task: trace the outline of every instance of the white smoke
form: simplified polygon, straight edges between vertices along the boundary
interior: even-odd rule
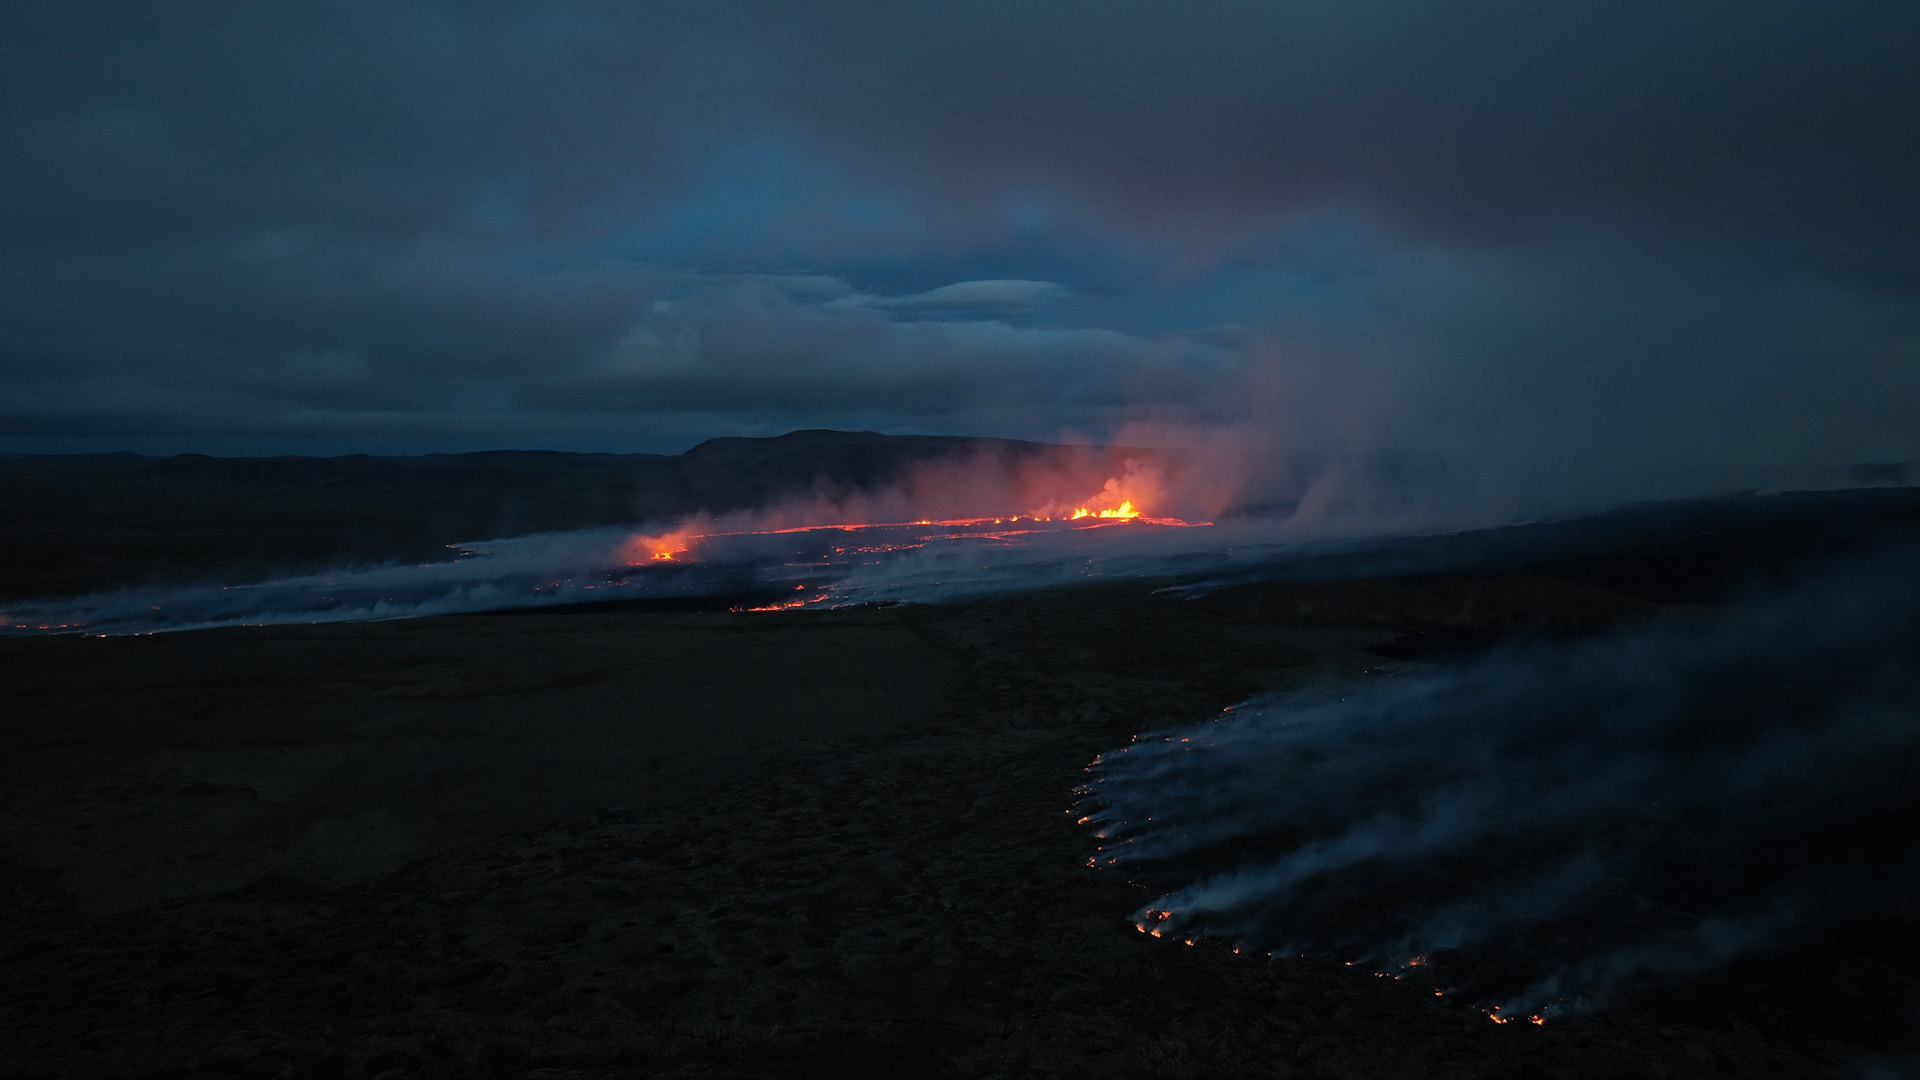
[[[1147,736],[1096,759],[1085,808],[1104,845],[1099,859],[1166,888],[1141,914],[1184,936],[1209,933],[1275,952],[1330,948],[1386,966],[1438,950],[1459,950],[1450,981],[1483,997],[1529,1008],[1579,1007],[1663,978],[1716,965],[1761,945],[1829,932],[1853,919],[1900,910],[1920,875],[1920,844],[1908,827],[1920,813],[1910,774],[1920,763],[1920,676],[1910,664],[1920,639],[1920,564],[1910,551],[1743,608],[1582,640],[1516,645],[1446,667],[1415,666],[1361,682],[1255,699],[1197,726]]]
[[[1087,527],[1048,526],[1023,530],[915,524],[754,532],[768,521],[742,514],[732,519],[700,519],[666,530],[598,529],[459,544],[448,562],[347,567],[244,584],[198,584],[128,588],[70,599],[9,604],[0,632],[146,633],[237,625],[341,622],[630,600],[773,596],[804,586],[810,606],[831,607],[865,603],[926,602],[1079,581],[1191,571],[1228,572],[1258,551],[1271,555],[1274,546],[1233,545],[1234,530],[1128,522]],[[650,558],[653,548],[694,545],[669,561]],[[683,538],[651,545],[648,535]]]

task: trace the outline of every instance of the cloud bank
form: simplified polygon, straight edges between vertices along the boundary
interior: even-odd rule
[[[676,451],[709,436],[825,426],[1100,440],[1151,428],[1188,445],[1230,444],[1264,476],[1297,471],[1296,460],[1364,464],[1385,452],[1439,455],[1515,504],[1583,503],[1759,482],[1780,468],[1920,458],[1920,210],[1920,151],[1901,125],[1920,108],[1920,11],[1892,0],[1823,5],[1627,3],[1576,11],[1507,2],[1148,7],[971,2],[958,5],[443,4],[418,0],[290,12],[247,5],[15,4],[0,49],[0,148],[16,166],[0,182],[0,450],[395,451],[516,447]]]

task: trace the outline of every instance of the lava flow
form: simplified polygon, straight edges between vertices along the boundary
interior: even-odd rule
[[[707,561],[711,551],[727,539],[796,537],[804,542],[788,545],[784,556],[791,567],[873,562],[878,557],[919,548],[936,539],[1007,543],[1038,533],[1134,524],[1173,527],[1205,526],[1211,523],[1147,515],[1111,479],[1096,497],[1078,504],[1054,503],[1032,511],[1005,515],[895,521],[839,522],[701,532],[689,524],[661,534],[634,536],[625,545],[623,560],[628,567]],[[812,599],[748,609],[757,610],[785,609],[816,602]]]

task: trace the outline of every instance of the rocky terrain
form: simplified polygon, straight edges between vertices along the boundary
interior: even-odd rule
[[[1205,937],[1189,945],[1136,932],[1131,915],[1175,881],[1172,868],[1091,869],[1099,843],[1071,812],[1091,758],[1146,731],[1201,719],[1261,691],[1389,678],[1519,638],[1586,636],[1743,605],[1742,587],[1915,532],[1920,497],[1895,489],[1628,509],[1602,518],[1333,550],[1208,586],[1147,577],[934,605],[742,613],[699,598],[353,624],[238,628],[128,637],[0,637],[0,1075],[12,1077],[867,1076],[1774,1077],[1907,1075],[1920,1061],[1920,928],[1909,919],[1834,925],[1537,1025],[1490,1023],[1481,1003],[1439,993],[1447,974],[1393,979],[1330,951],[1266,958]],[[71,512],[29,516],[13,543],[70,542],[69,560],[7,568],[16,595],[248,563],[248,540],[155,495],[146,518],[159,559],[95,526],[117,519],[107,484],[58,491]],[[390,518],[423,460],[383,466],[186,462],[185,473],[256,468],[372,469],[376,483],[264,481],[263,536],[298,535],[300,520],[379,520],[432,539],[432,514]],[[562,496],[600,465],[574,461],[547,477],[550,498]],[[239,490],[202,477],[205,506]],[[1474,873],[1499,874],[1499,850],[1481,852]],[[1911,835],[1911,815],[1884,822],[1888,836]]]
[[[1250,588],[1196,603],[1141,582],[1041,592],[963,605],[821,612],[553,612],[101,639],[62,637],[0,640],[12,705],[4,725],[6,914],[0,1028],[9,1076],[1190,1076],[1673,1077],[1851,1075],[1897,1060],[1916,998],[1904,958],[1784,949],[1708,979],[1543,1026],[1493,1024],[1471,1005],[1319,955],[1271,959],[1141,936],[1127,920],[1153,886],[1086,866],[1097,844],[1067,811],[1091,754],[1154,726],[1205,715],[1260,689],[1378,676],[1396,667],[1381,587],[1354,589],[1333,626]],[[1533,581],[1495,590],[1549,623],[1557,601],[1577,625],[1649,614],[1626,596],[1598,604],[1592,586]],[[1406,619],[1419,624],[1438,593],[1478,586],[1426,581],[1411,589]]]

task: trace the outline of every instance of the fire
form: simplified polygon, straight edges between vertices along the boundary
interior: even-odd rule
[[[622,551],[623,560],[627,566],[643,565],[650,562],[671,562],[687,552],[691,545],[703,537],[688,528],[684,527],[652,536],[636,536],[629,538]]]
[[[632,533],[619,542],[615,555],[626,568],[656,567],[667,573],[689,564],[726,564],[772,545],[785,551],[782,564],[793,574],[786,581],[806,578],[786,600],[735,608],[741,611],[774,611],[836,604],[843,596],[832,581],[821,585],[819,574],[831,575],[836,568],[875,566],[892,554],[948,545],[1020,546],[1035,538],[1106,528],[1134,529],[1207,527],[1213,523],[1150,515],[1163,490],[1151,473],[1136,473],[1130,463],[1126,476],[1108,479],[1098,491],[1075,499],[1049,501],[1024,512],[949,519],[887,515],[888,520],[835,521],[823,514],[811,519],[741,521],[700,516],[657,533]],[[1119,860],[1108,858],[1088,865],[1115,864]],[[610,576],[608,584],[627,584]],[[764,538],[743,544],[740,538]]]
[[[635,535],[628,540],[621,553],[627,566],[687,561],[688,556],[702,541],[725,536],[790,534],[832,529],[847,531],[888,528],[929,528],[965,530],[967,536],[1002,541],[1073,523],[1072,527],[1083,528],[1132,522],[1162,526],[1205,526],[1211,522],[1190,522],[1175,518],[1149,516],[1136,501],[1142,492],[1125,490],[1135,482],[1131,475],[1125,484],[1119,479],[1108,479],[1098,493],[1076,502],[1053,502],[1023,513],[944,519],[922,518],[906,521],[808,524],[740,531],[697,532],[690,524],[656,535]],[[869,546],[836,549],[837,553],[876,553],[920,547],[929,537],[917,537],[901,542],[886,542]],[[1024,525],[1017,529],[1005,529],[1006,525]]]
[[[737,606],[729,609],[734,612],[762,612],[788,610],[799,608],[824,601],[828,598],[829,594],[823,593],[818,595],[763,605],[744,607]]]
[[[1117,507],[1095,510],[1084,506],[1078,507],[1072,511],[1069,520],[1078,520],[1090,517],[1104,519],[1132,520],[1141,517],[1140,513],[1129,499],[1121,502]]]

